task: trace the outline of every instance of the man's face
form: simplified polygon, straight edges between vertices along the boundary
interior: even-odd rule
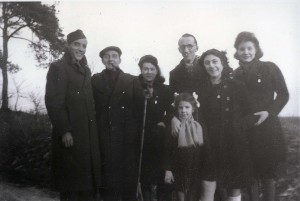
[[[102,63],[105,65],[106,69],[110,70],[114,70],[119,67],[119,65],[121,62],[121,60],[118,52],[113,50],[108,50],[108,52],[107,50],[103,56],[102,61]]]
[[[68,49],[70,54],[71,54],[72,59],[76,61],[80,61],[84,56],[86,51],[87,43],[87,39],[80,39],[76,40],[67,45],[67,49]]]
[[[198,46],[197,46],[193,37],[181,37],[179,40],[178,44],[179,46],[178,48],[180,53],[182,54],[184,61],[188,62],[192,62],[194,60],[196,52],[198,51]]]

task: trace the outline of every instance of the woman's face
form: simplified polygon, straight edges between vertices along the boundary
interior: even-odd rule
[[[180,101],[178,107],[178,111],[179,119],[182,120],[187,119],[191,117],[193,112],[193,108],[191,104],[192,103],[190,103],[186,101]]]
[[[255,58],[256,52],[255,44],[253,42],[249,41],[244,41],[246,42],[241,42],[238,46],[237,50],[237,54],[240,61],[245,62],[250,62]]]
[[[211,77],[217,79],[221,78],[222,73],[223,69],[224,68],[222,63],[219,57],[218,57],[214,55],[210,54],[211,55],[207,55],[204,59],[204,65],[207,72],[210,76]]]
[[[144,80],[148,82],[153,82],[156,77],[157,73],[158,73],[156,68],[153,64],[149,62],[146,62],[142,64],[141,73]]]

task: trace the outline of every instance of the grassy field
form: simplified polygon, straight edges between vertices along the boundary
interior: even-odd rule
[[[287,162],[281,166],[281,170],[279,170],[279,177],[277,180],[277,195],[279,201],[300,201],[300,117],[286,117],[280,119],[286,139],[287,147]]]
[[[277,201],[300,201],[300,117],[283,117],[280,118],[286,140],[287,148],[287,159],[286,163],[282,164],[279,169],[278,173],[277,184],[276,182],[277,190]],[[9,184],[5,182],[1,181],[3,179],[0,179],[0,201],[57,201],[58,199],[58,194],[50,191],[46,189],[40,189],[30,186],[25,187],[23,184],[22,187],[18,184]],[[243,196],[243,201],[248,201],[247,196]]]

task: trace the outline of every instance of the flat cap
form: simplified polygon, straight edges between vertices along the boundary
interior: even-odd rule
[[[102,59],[104,55],[107,51],[112,50],[118,52],[119,56],[121,56],[122,52],[120,48],[115,46],[109,46],[100,51],[99,55]]]

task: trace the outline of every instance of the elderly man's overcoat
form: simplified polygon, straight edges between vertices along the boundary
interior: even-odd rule
[[[51,64],[47,75],[47,79],[45,101],[49,116],[53,125],[52,146],[52,164],[54,183],[54,188],[60,192],[69,191],[81,191],[92,190],[100,186],[100,154],[94,114],[95,114],[94,106],[91,83],[91,73],[87,65],[85,57],[80,61],[80,65],[73,63],[70,55],[67,51],[62,59]],[[62,135],[69,131],[73,135],[74,146],[67,148],[62,144]]]

